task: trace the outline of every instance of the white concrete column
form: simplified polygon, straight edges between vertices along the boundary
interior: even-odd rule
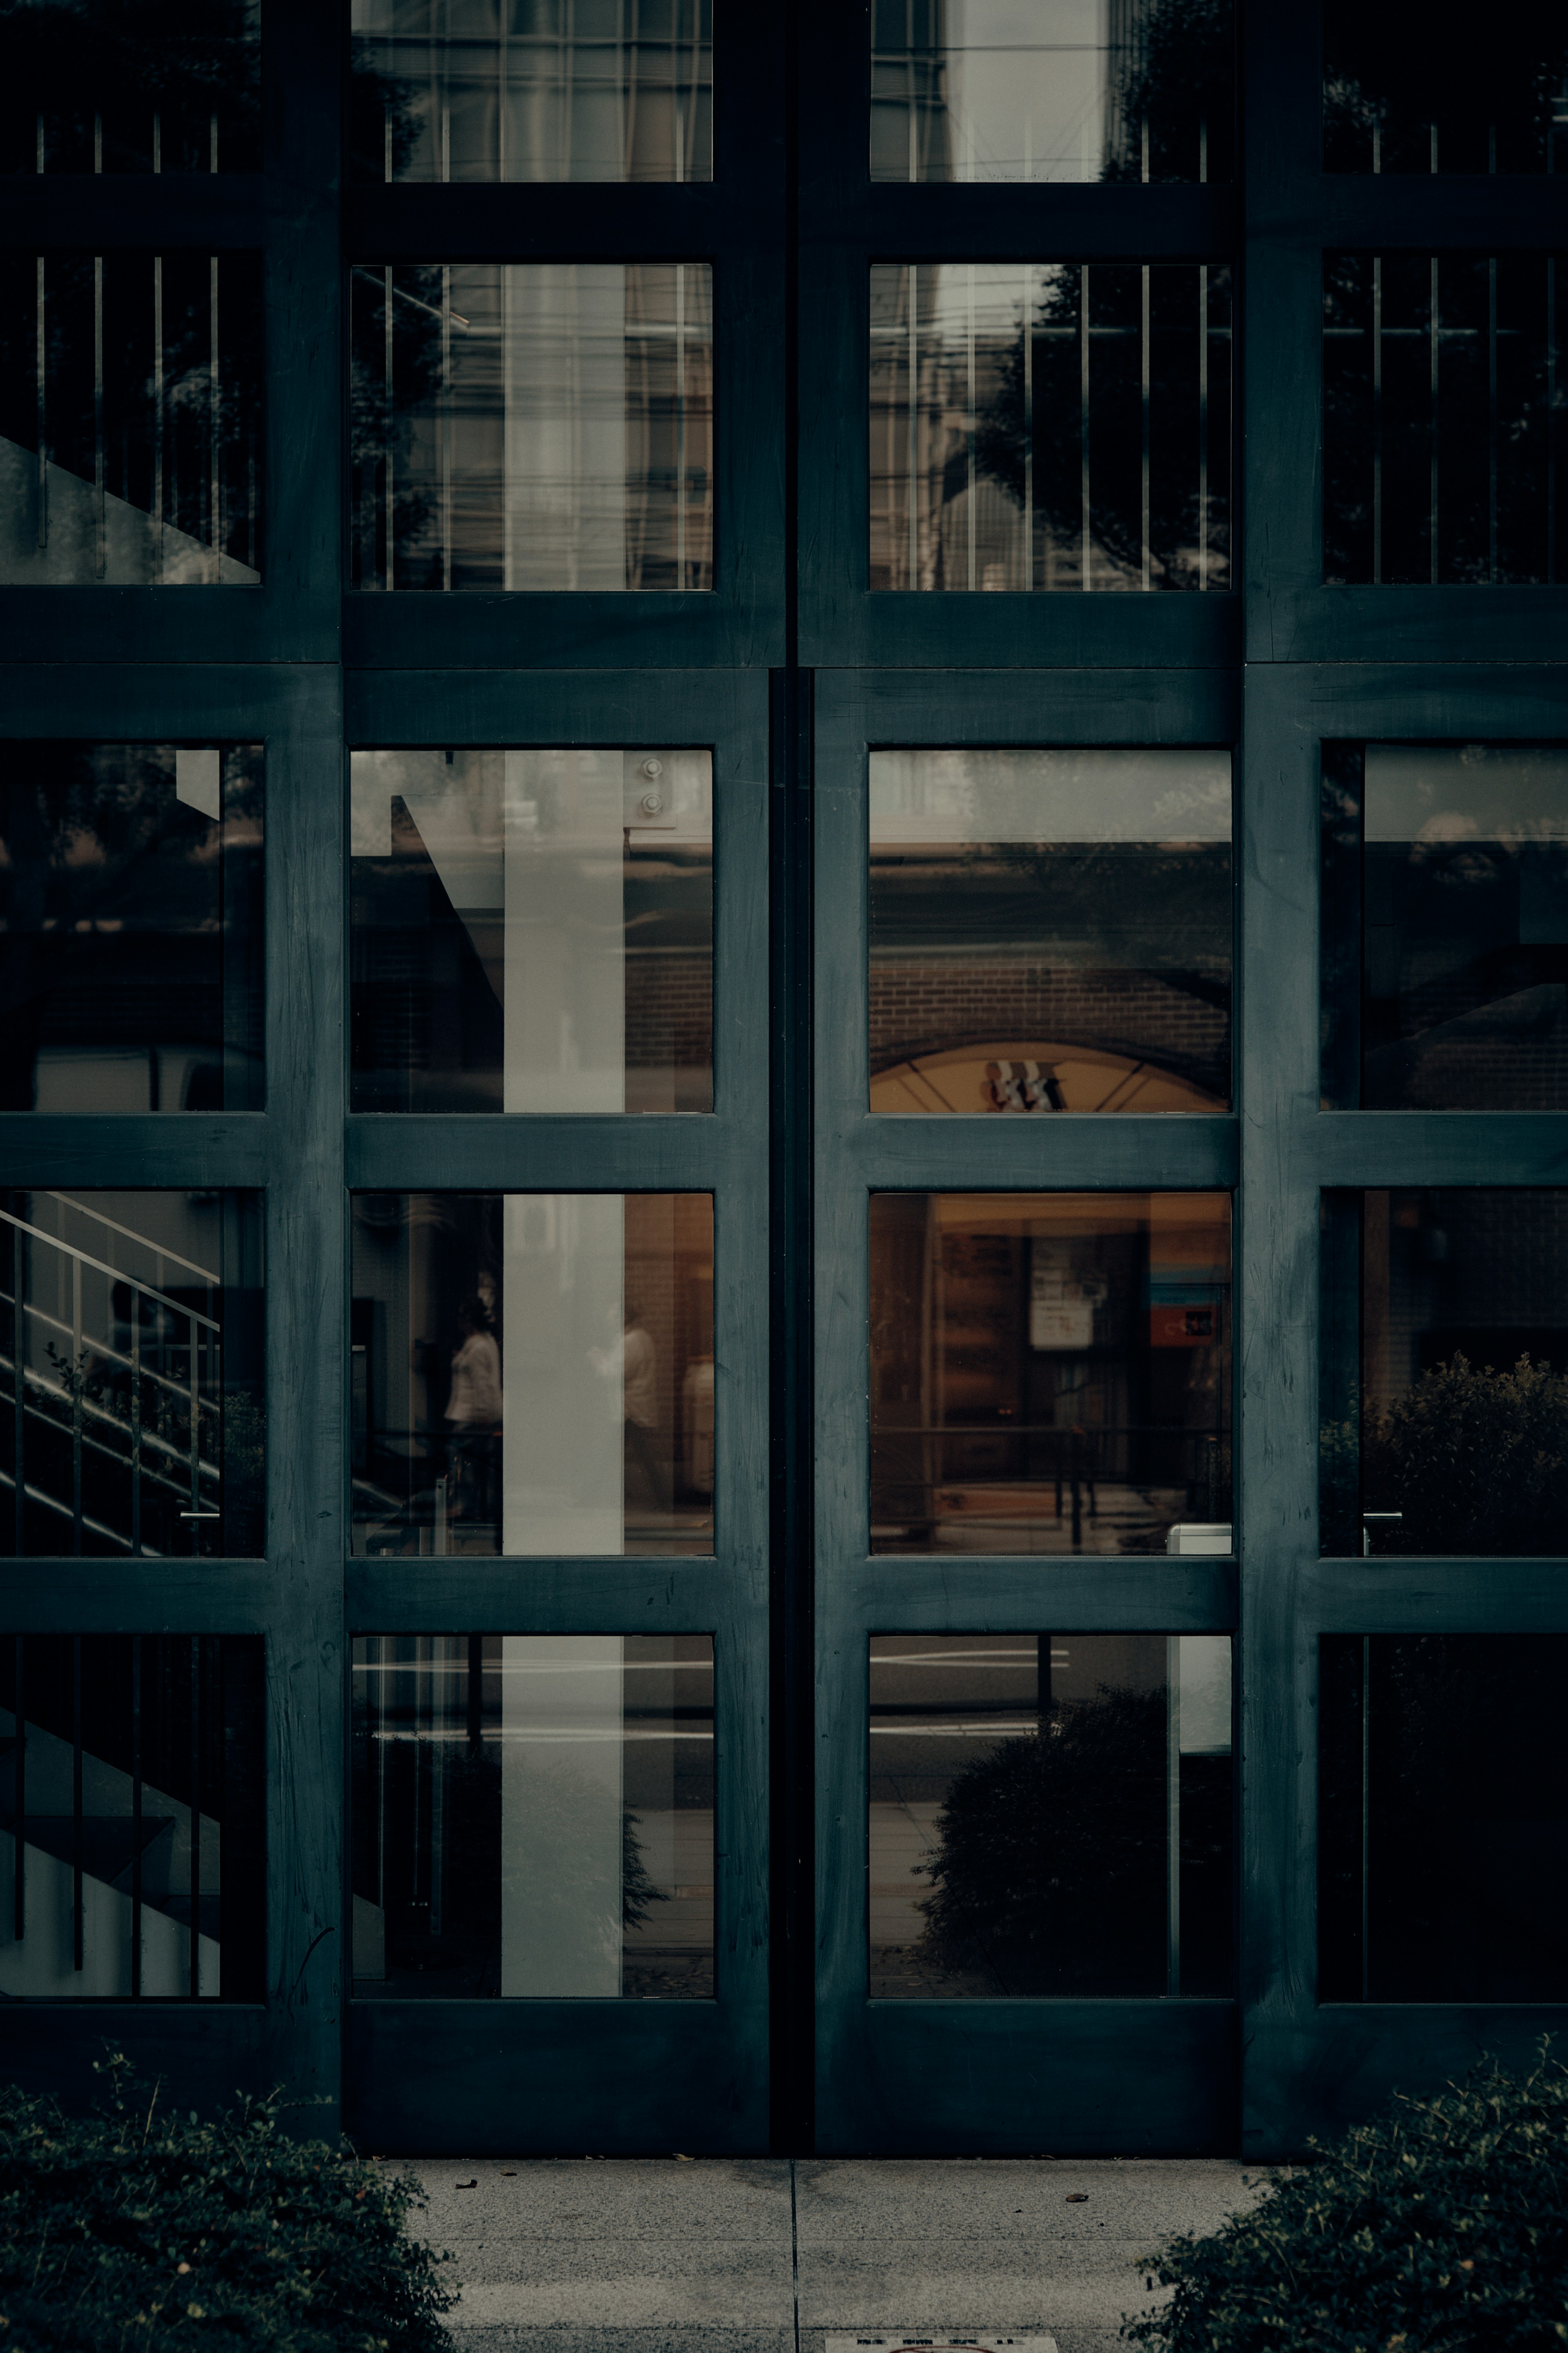
[[[508,1636],[501,1644],[501,1993],[503,1997],[617,1997],[621,1992],[624,1638],[617,1636]]]
[[[504,1398],[502,1451],[502,1550],[513,1556],[618,1555],[624,1546],[624,1391],[621,1366],[625,1299],[625,1213],[622,1195],[515,1195],[505,1196],[503,1225],[502,1336]]]

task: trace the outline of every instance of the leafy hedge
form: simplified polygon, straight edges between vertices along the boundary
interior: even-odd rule
[[[438,2317],[455,2300],[437,2276],[441,2258],[406,2234],[405,2216],[420,2197],[417,2183],[385,2175],[342,2147],[286,2137],[278,2096],[249,2102],[212,2122],[170,2113],[155,2087],[135,2082],[130,2061],[115,2052],[100,2065],[109,2094],[96,2115],[68,2118],[54,2101],[0,2087],[0,2348],[6,2353],[145,2353],[172,2345],[241,2353],[444,2353],[449,2342]]]
[[[1568,2339],[1568,2069],[1551,2060],[1544,2042],[1537,2065],[1521,2079],[1484,2060],[1464,2083],[1426,2100],[1397,2095],[1392,2110],[1273,2184],[1258,2204],[1205,2240],[1184,2234],[1151,2261],[1157,2282],[1176,2290],[1163,2310],[1122,2325],[1126,2339],[1178,2353],[1559,2353]]]

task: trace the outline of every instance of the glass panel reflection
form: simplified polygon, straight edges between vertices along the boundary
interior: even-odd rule
[[[204,173],[260,171],[260,15],[258,0],[139,0],[135,7],[86,0],[0,0],[0,173]]]
[[[874,750],[869,756],[870,906],[870,1110],[903,1113],[1214,1111],[1228,1108],[1232,932],[1230,754],[1219,750]]]
[[[1562,1693],[1568,1642],[1562,1635],[1460,1634],[1321,1637],[1319,1834],[1319,1998],[1325,2001],[1511,2002],[1568,2000],[1568,1799],[1563,1768]]]
[[[1230,1203],[1224,1194],[958,1194],[881,1193],[870,1196],[871,1551],[1091,1555],[1230,1551]]]
[[[254,585],[259,580],[261,258],[256,254],[0,254],[0,585]]]
[[[351,273],[353,522],[351,543],[353,585],[365,589],[704,590],[712,587],[712,271],[707,263],[563,263],[356,265]]]
[[[873,0],[870,175],[874,182],[1140,182],[1227,180],[1232,176],[1235,88],[1233,12],[1228,0],[1186,7],[1163,0],[1133,0],[1107,11],[1099,0]]]
[[[253,1192],[90,1191],[77,1197],[45,1191],[0,1193],[0,1555],[117,1557],[260,1556],[265,1540],[265,1438],[262,1196]]]
[[[352,754],[353,1106],[355,1110],[564,1113],[707,1112],[712,1109],[712,792],[710,752],[668,750],[362,751]]]
[[[87,1113],[260,1109],[263,1101],[263,764],[260,745],[190,746],[10,742],[0,746],[0,1109]]]
[[[0,1640],[0,1999],[224,1999],[259,2002],[266,1997],[266,1731],[262,1639],[237,1635],[29,1635]]]
[[[468,0],[455,11],[446,0],[353,0],[351,140],[356,176],[391,182],[682,182],[711,179],[711,0],[616,0],[616,5],[584,5],[582,0]]]
[[[870,587],[874,590],[1226,589],[1229,586],[1231,278],[1222,264],[877,264],[871,270],[870,432]]]
[[[1232,1709],[1229,1636],[878,1634],[871,1638],[868,1841],[869,1992],[873,1998],[1226,1996],[1232,1991]]]
[[[1408,0],[1325,0],[1323,15],[1323,169],[1357,173],[1538,173],[1562,171],[1568,164],[1568,32],[1558,0],[1517,0],[1478,37],[1433,37],[1433,19]]]
[[[1554,391],[1560,257],[1549,254],[1337,254],[1324,257],[1324,578],[1331,583],[1443,585],[1552,582],[1564,576]]]
[[[353,1644],[353,1993],[361,1997],[691,2000],[714,1994],[714,1743],[712,1642],[709,1635],[397,1635],[357,1636]]]
[[[1435,1188],[1324,1195],[1321,1441],[1323,1551],[1337,1555],[1547,1556],[1563,1553],[1568,1515],[1568,1191]]]
[[[360,1194],[353,1200],[352,1428],[353,1550],[374,1556],[505,1553],[512,1556],[710,1555],[714,1545],[713,1207],[709,1194]]]
[[[1568,1106],[1568,750],[1510,744],[1444,745],[1325,744],[1323,776],[1323,1097],[1325,1108],[1557,1109]]]

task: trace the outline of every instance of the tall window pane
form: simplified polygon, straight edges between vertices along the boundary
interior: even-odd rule
[[[871,1110],[902,1114],[1223,1110],[1228,1106],[1232,930],[1230,754],[1196,750],[873,750],[869,762]]]
[[[258,254],[0,254],[0,585],[253,585],[260,578],[261,270]]]
[[[353,584],[363,589],[703,590],[712,587],[712,271],[707,263],[566,263],[357,265],[352,269]]]
[[[1552,1188],[1474,1189],[1437,1188],[1326,1193],[1322,1240],[1322,1550],[1336,1555],[1550,1556],[1563,1553],[1568,1514],[1568,1192]]]
[[[1234,22],[1228,0],[1194,6],[1148,0],[1108,11],[1093,0],[873,0],[870,178],[903,182],[1122,182],[1229,180],[1234,167]]]
[[[84,1113],[260,1109],[262,1102],[263,1005],[262,942],[263,761],[260,745],[192,746],[11,742],[0,744],[0,1109]]]
[[[1561,171],[1568,161],[1568,30],[1557,0],[1519,0],[1466,37],[1448,25],[1434,38],[1434,19],[1409,0],[1325,0],[1323,14],[1323,164],[1326,171],[1358,173],[1541,173]]]
[[[1563,577],[1556,339],[1562,263],[1550,254],[1337,254],[1326,256],[1324,289],[1324,576],[1329,582],[1440,585],[1552,582]]]
[[[1215,1194],[881,1194],[870,1196],[871,1549],[875,1552],[1079,1555],[1226,1553],[1230,1548],[1230,1223],[1228,1197]]]
[[[692,182],[712,177],[711,0],[632,0],[615,7],[584,8],[570,0],[474,0],[455,14],[444,0],[354,0],[351,134],[354,172],[361,178],[425,182]]]
[[[710,752],[666,750],[366,751],[353,754],[353,1107],[359,1110],[574,1113],[707,1111],[712,1108],[712,765]]]
[[[260,0],[144,0],[135,7],[88,0],[5,0],[0,6],[0,171],[10,173],[178,173],[256,172],[260,170]]]
[[[232,1635],[0,1635],[0,1999],[264,2000],[266,1994],[266,1725],[262,1639]]]
[[[359,1194],[353,1204],[352,1444],[354,1551],[373,1556],[667,1555],[712,1554],[714,1544],[713,1206],[708,1194]]]
[[[1546,745],[1325,744],[1323,770],[1323,1100],[1326,1108],[1559,1110],[1568,1106],[1568,751]]]
[[[1568,1999],[1568,1787],[1563,1772],[1561,1696],[1568,1644],[1563,1635],[1329,1635],[1320,1638],[1319,1995],[1323,2001],[1556,2002]]]
[[[353,1991],[357,1998],[678,2000],[714,1995],[714,1720],[712,1639],[706,1635],[378,1634],[353,1641]]]
[[[871,270],[869,585],[873,590],[1226,589],[1230,586],[1230,275],[1224,264],[1005,263],[878,264]]]
[[[1231,1897],[1233,1840],[1231,1644],[1227,1635],[1043,1634],[872,1635],[869,1645],[868,1989],[873,1999],[1224,1997],[1233,1991]]]
[[[0,1554],[139,1558],[261,1555],[265,1538],[262,1196],[250,1192],[92,1191],[81,1195],[12,1190],[0,1202]]]

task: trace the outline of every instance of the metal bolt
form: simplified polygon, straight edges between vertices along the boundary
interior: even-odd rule
[[[651,780],[659,778],[663,772],[663,764],[658,758],[650,756],[641,763],[642,773]]]
[[[641,811],[650,817],[661,813],[664,804],[661,795],[655,790],[642,795],[639,804]]]

